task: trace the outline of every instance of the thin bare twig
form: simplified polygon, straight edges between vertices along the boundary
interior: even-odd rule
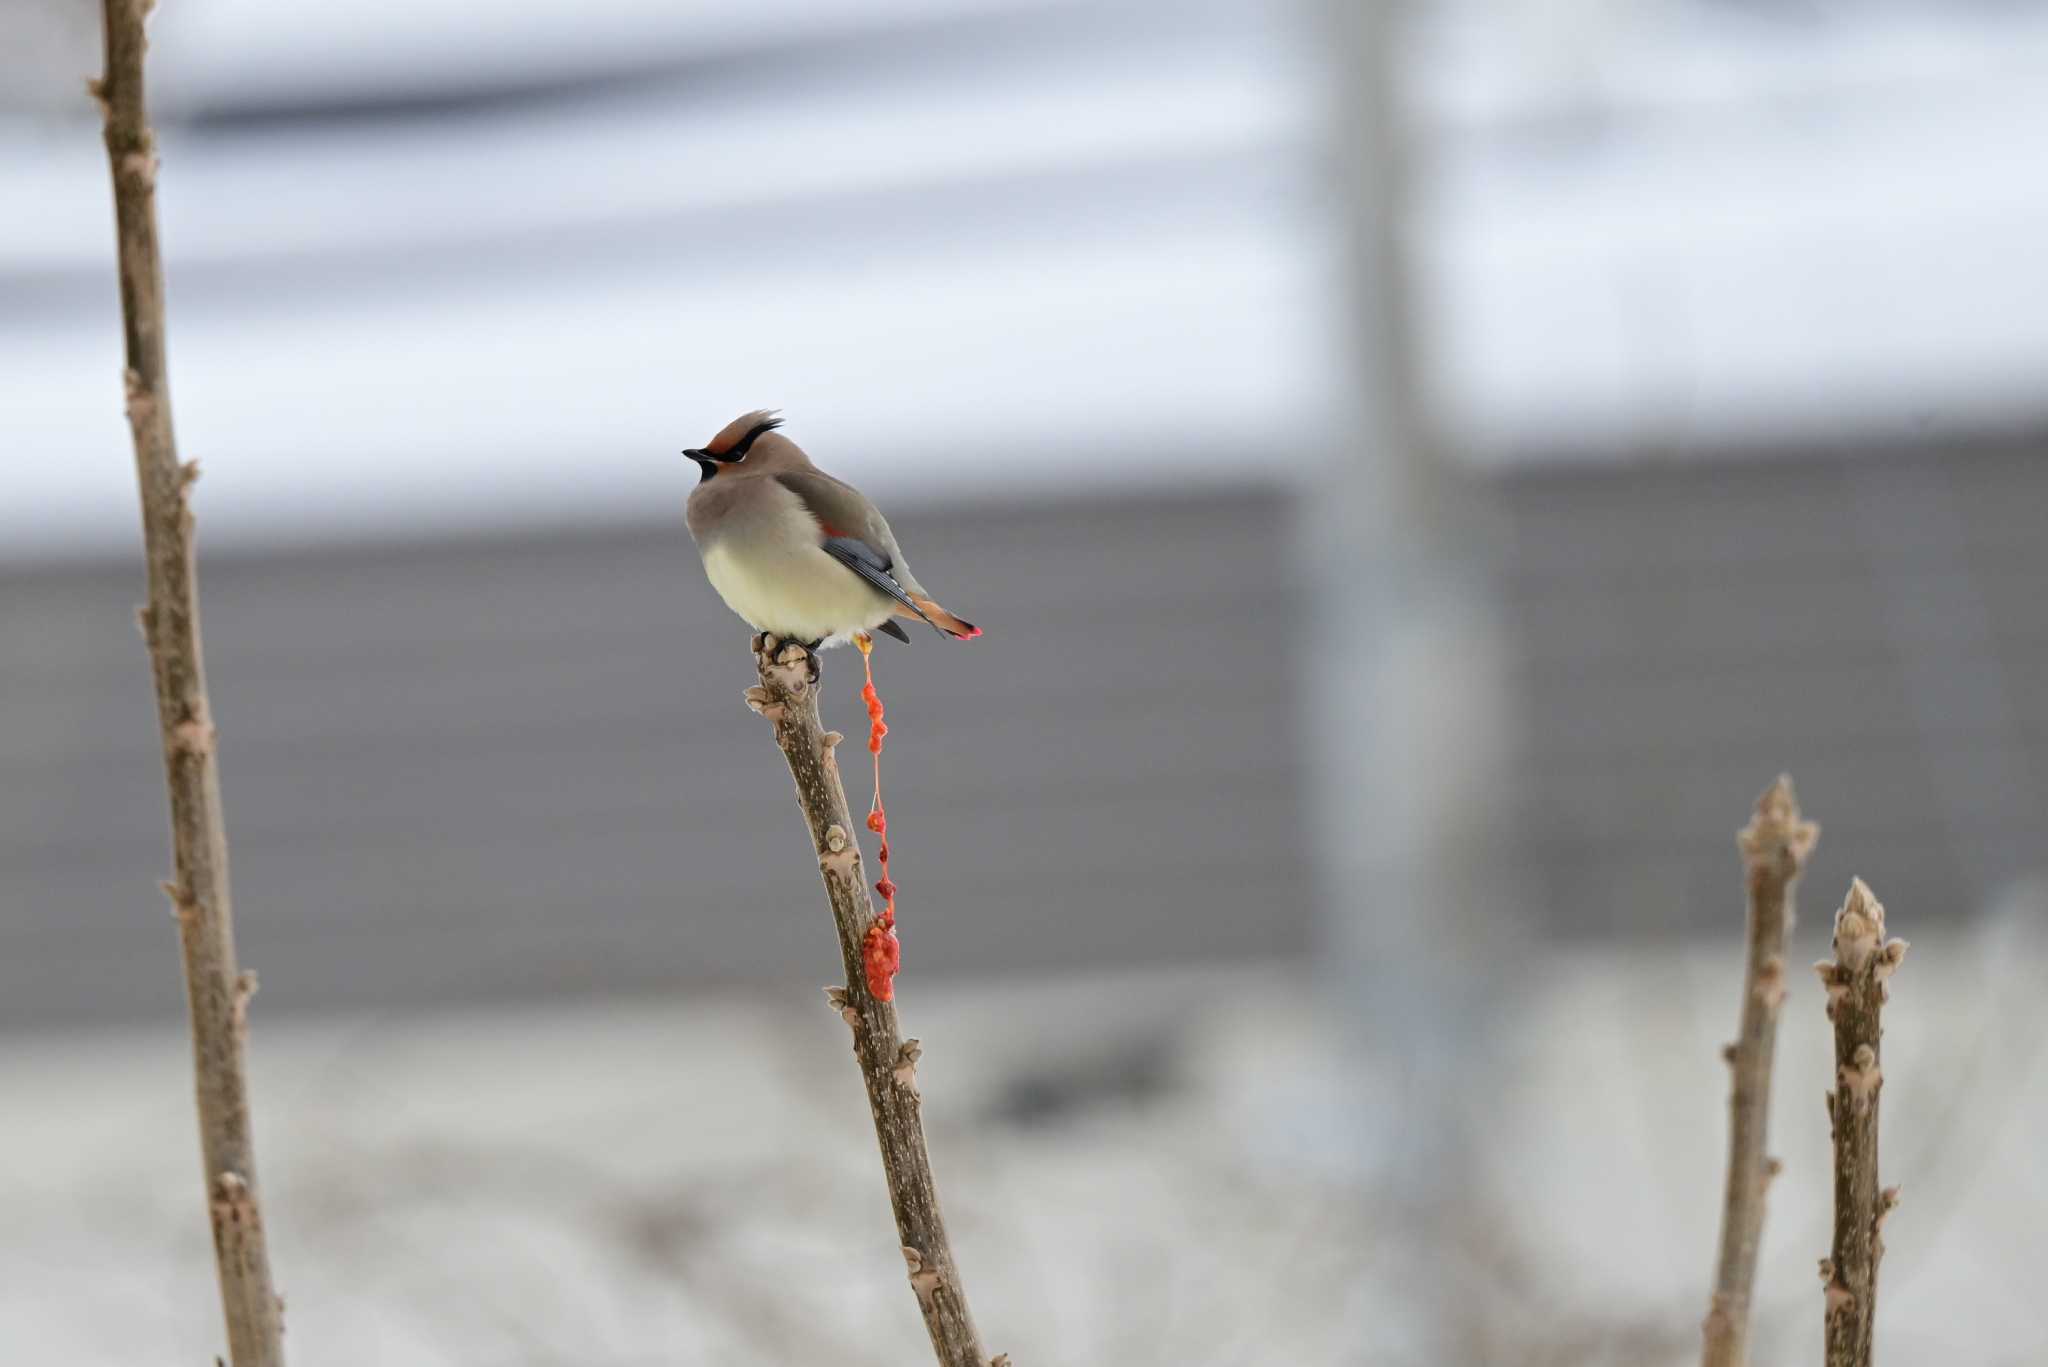
[[[801,645],[758,635],[754,641],[760,685],[747,691],[748,704],[770,720],[795,783],[837,927],[846,973],[846,985],[827,990],[832,1003],[851,1028],[855,1053],[867,1091],[907,1274],[941,1367],[991,1367],[978,1338],[945,1229],[924,1139],[916,1066],[921,1044],[900,1038],[894,1005],[871,992],[862,956],[864,938],[876,918],[835,757],[838,734],[824,732],[819,720],[815,660]]]
[[[164,751],[175,867],[175,879],[162,885],[176,908],[194,1053],[202,1158],[230,1351],[234,1367],[281,1367],[281,1307],[273,1289],[257,1193],[244,1057],[248,1000],[255,987],[254,975],[239,970],[233,941],[228,862],[212,721],[204,679],[188,489],[198,471],[176,457],[166,376],[163,278],[153,209],[157,160],[145,106],[146,0],[103,0],[106,72],[91,90],[102,106],[113,183],[126,364],[125,389],[141,497],[149,599],[140,619],[150,650]]]
[[[1828,1367],[1869,1367],[1872,1357],[1877,1272],[1883,1254],[1882,1225],[1898,1201],[1898,1188],[1880,1188],[1878,1170],[1879,1099],[1883,1081],[1881,1065],[1881,1008],[1888,998],[1887,983],[1909,948],[1904,940],[1886,938],[1885,910],[1862,881],[1855,878],[1834,923],[1834,959],[1814,965],[1827,993],[1826,1013],[1835,1026],[1836,1084],[1827,1098],[1834,1152],[1834,1226],[1831,1256],[1820,1263],[1825,1292],[1825,1361]]]
[[[1766,1154],[1771,1079],[1779,1014],[1786,990],[1784,943],[1794,921],[1794,885],[1818,837],[1818,826],[1802,819],[1789,776],[1782,775],[1758,798],[1750,824],[1737,834],[1745,865],[1748,899],[1747,952],[1738,1040],[1723,1051],[1731,1071],[1729,1154],[1717,1266],[1709,1313],[1704,1322],[1703,1367],[1739,1367],[1746,1362],[1751,1302],[1768,1186],[1779,1165]]]

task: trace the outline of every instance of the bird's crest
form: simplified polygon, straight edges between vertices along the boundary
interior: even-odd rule
[[[725,456],[736,452],[743,453],[755,438],[782,425],[782,419],[777,415],[777,410],[763,409],[749,412],[734,420],[721,430],[703,449],[712,456]]]

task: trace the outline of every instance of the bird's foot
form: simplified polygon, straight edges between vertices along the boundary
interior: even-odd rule
[[[815,686],[821,678],[820,651],[823,641],[804,642],[791,640],[784,643],[776,658],[781,663],[788,665],[801,663],[805,666],[807,681]]]
[[[756,653],[769,663],[786,667],[803,664],[806,670],[805,679],[809,684],[816,684],[820,677],[819,651],[823,641],[805,642],[791,638],[780,638],[772,633],[759,633],[753,639],[753,647]]]

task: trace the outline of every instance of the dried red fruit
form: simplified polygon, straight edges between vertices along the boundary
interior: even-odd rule
[[[881,791],[880,757],[889,728],[883,719],[886,711],[873,683],[870,641],[858,637],[868,678],[860,693],[871,722],[868,748],[874,756],[874,794],[866,826],[880,837],[878,859],[881,876],[874,886],[884,903],[862,940],[862,961],[871,995],[882,1001],[893,1000],[893,980],[901,966],[901,944],[894,931],[897,886],[889,874],[890,847]]]
[[[900,942],[890,927],[879,922],[870,927],[863,941],[862,956],[867,984],[872,995],[879,1001],[893,1000],[893,979],[900,970],[901,960]]]

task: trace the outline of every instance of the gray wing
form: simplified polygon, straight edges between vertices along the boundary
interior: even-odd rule
[[[797,496],[825,530],[826,536],[850,538],[864,543],[878,555],[883,566],[911,593],[923,595],[927,592],[908,569],[901,550],[885,519],[872,502],[852,487],[818,470],[779,472],[772,477]]]
[[[942,631],[929,617],[891,573],[875,549],[864,542],[852,537],[828,537],[821,543],[823,550],[870,584],[908,609],[936,630]]]
[[[901,564],[901,553],[886,522],[870,501],[850,487],[820,472],[790,472],[773,475],[777,482],[795,493],[825,532],[821,548],[860,577],[944,635],[912,595],[923,591]]]

